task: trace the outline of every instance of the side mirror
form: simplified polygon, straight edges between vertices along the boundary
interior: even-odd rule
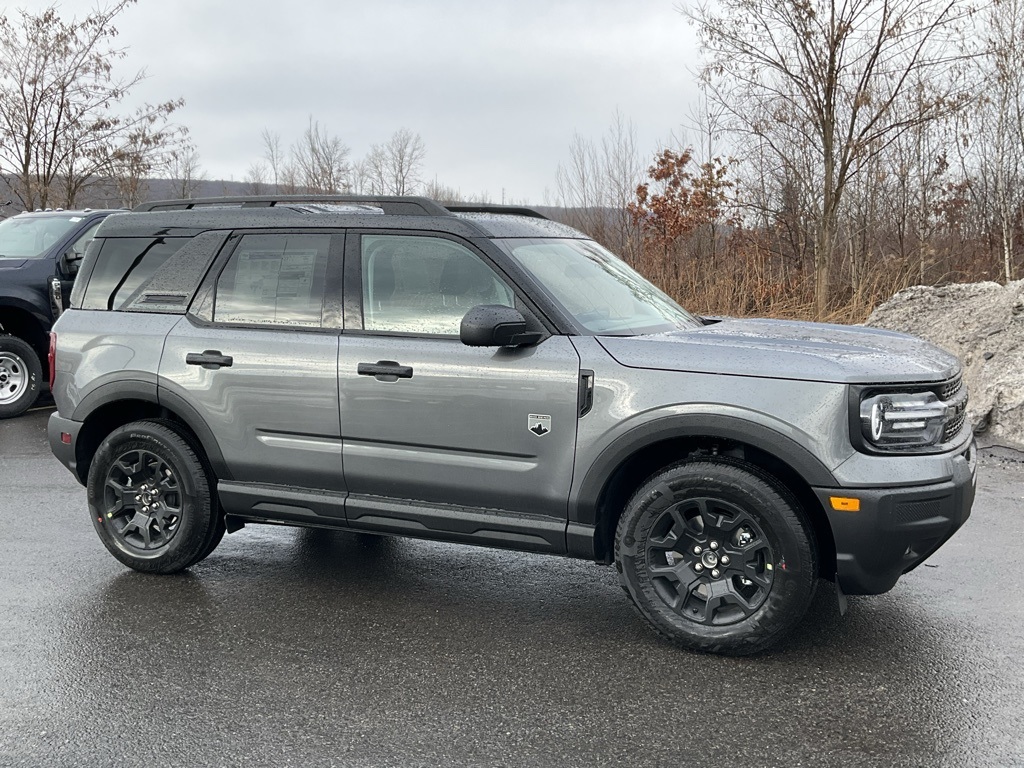
[[[60,261],[61,271],[66,275],[73,278],[79,270],[80,264],[84,254],[76,252],[72,248],[65,252],[61,257]]]
[[[461,322],[460,339],[464,345],[479,347],[506,347],[537,343],[541,338],[541,334],[528,332],[527,322],[521,313],[514,308],[501,305],[478,305],[468,311]]]

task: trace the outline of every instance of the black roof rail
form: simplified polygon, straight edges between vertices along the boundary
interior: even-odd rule
[[[446,209],[454,213],[490,213],[525,216],[538,219],[551,220],[547,216],[536,210],[528,207],[493,204],[454,203],[445,205]]]
[[[216,197],[155,201],[140,204],[132,211],[143,212],[181,210],[192,210],[198,207],[230,206],[237,205],[244,208],[261,208],[308,203],[351,203],[369,205],[381,208],[385,214],[421,216],[450,216],[449,210],[429,198],[407,196],[339,195],[265,195],[259,196]]]

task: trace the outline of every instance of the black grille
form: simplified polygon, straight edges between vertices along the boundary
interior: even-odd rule
[[[962,427],[966,417],[966,408],[955,416],[946,425],[944,429],[942,442],[948,442],[957,435]]]
[[[944,401],[947,401],[959,393],[959,392],[962,387],[962,377],[958,375],[958,377],[941,385],[936,393],[939,398]]]
[[[898,524],[909,524],[928,519],[937,515],[941,514],[941,503],[935,500],[920,500],[916,501],[907,501],[896,504],[893,515],[894,521]]]
[[[940,400],[956,408],[943,429],[942,443],[947,443],[954,439],[959,433],[963,426],[967,415],[968,394],[963,389],[962,375],[959,375],[955,378],[939,385],[933,390]]]

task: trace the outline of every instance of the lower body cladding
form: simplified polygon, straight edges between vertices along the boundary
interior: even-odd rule
[[[280,523],[399,535],[557,554],[565,553],[566,523],[564,519],[494,510],[471,509],[457,506],[370,496],[220,481],[218,485],[218,495],[223,509],[229,519],[229,530],[238,528],[237,522]]]
[[[827,513],[835,539],[837,582],[844,593],[856,595],[879,594],[890,590],[901,576],[921,564],[955,533],[969,517],[976,490],[977,455],[973,443],[968,450],[952,459],[952,479],[942,483],[913,487],[888,487],[864,489],[836,488],[814,488],[815,492]]]

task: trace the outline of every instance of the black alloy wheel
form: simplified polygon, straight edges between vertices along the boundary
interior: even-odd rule
[[[150,451],[142,450],[130,450],[115,459],[106,473],[102,511],[113,537],[126,547],[146,551],[154,551],[169,545],[179,530],[181,520],[182,494],[175,472],[164,458]]]
[[[213,490],[213,475],[198,443],[172,423],[164,421],[139,421],[118,428],[104,439],[91,462],[88,478],[87,493],[94,526],[107,549],[124,564],[139,571],[154,573],[174,573],[197,563],[213,551],[224,532],[224,522],[218,511]]]
[[[754,614],[768,598],[773,582],[774,552],[764,533],[752,516],[735,504],[714,497],[692,497],[672,505],[662,513],[654,523],[647,541],[647,567],[656,593],[672,609],[688,620],[707,625],[725,625],[740,621]]]
[[[715,457],[683,462],[655,474],[634,494],[620,518],[615,539],[615,558],[622,585],[639,612],[659,633],[686,649],[734,655],[758,653],[777,643],[806,614],[816,587],[818,574],[815,541],[802,508],[791,493],[774,478],[758,468],[736,460]]]

